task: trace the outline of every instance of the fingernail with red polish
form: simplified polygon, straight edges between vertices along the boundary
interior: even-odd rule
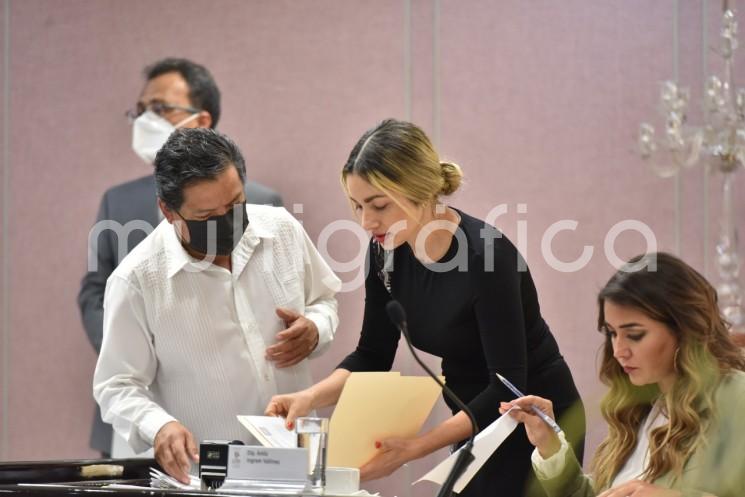
[[[287,422],[288,429],[292,430],[293,428],[294,430],[294,424],[293,422],[289,422],[288,424]]]
[[[376,441],[375,444],[376,449],[379,449],[381,447],[381,443],[378,441]]]

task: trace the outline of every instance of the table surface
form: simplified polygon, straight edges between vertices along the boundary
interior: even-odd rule
[[[302,497],[317,497],[318,494],[307,492],[300,494],[275,494],[263,492],[241,491],[205,491],[153,488],[149,486],[150,479],[149,474],[150,467],[161,469],[153,459],[101,459],[96,460],[29,461],[0,463],[0,494],[15,497],[45,496],[52,497],[70,496],[83,497],[107,496],[112,497],[177,496],[233,496],[238,495],[262,497],[280,497],[290,495]],[[111,484],[137,485],[143,488],[104,488]],[[112,468],[118,476],[112,477]],[[327,493],[326,497],[335,497]]]

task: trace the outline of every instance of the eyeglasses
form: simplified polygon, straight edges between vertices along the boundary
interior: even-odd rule
[[[178,110],[190,113],[198,113],[202,110],[196,108],[164,103],[164,102],[155,101],[145,105],[139,102],[136,104],[135,108],[126,111],[125,115],[131,123],[146,111],[150,111],[159,116],[163,117],[170,111]]]

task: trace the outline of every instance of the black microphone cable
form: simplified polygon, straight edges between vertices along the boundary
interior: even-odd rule
[[[474,457],[471,452],[475,436],[478,432],[478,426],[475,417],[470,409],[452,390],[443,383],[419,357],[412,345],[408,330],[406,316],[405,312],[401,304],[397,300],[393,299],[386,304],[386,312],[393,323],[403,334],[408,347],[416,361],[442,389],[446,396],[458,406],[468,417],[472,426],[472,433],[468,440],[461,449],[451,470],[448,476],[436,497],[449,497],[452,493],[452,489],[458,478],[472,461]]]

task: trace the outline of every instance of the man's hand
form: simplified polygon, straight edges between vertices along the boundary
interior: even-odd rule
[[[278,368],[288,367],[296,364],[307,357],[318,345],[319,333],[314,322],[289,309],[283,308],[277,308],[275,313],[284,321],[287,328],[276,335],[277,343],[266,349],[266,359],[275,362]]]
[[[192,461],[197,463],[199,458],[197,448],[193,436],[183,425],[176,421],[171,421],[163,426],[156,435],[154,442],[154,451],[156,460],[166,473],[183,483],[187,484],[190,482],[189,473]]]

